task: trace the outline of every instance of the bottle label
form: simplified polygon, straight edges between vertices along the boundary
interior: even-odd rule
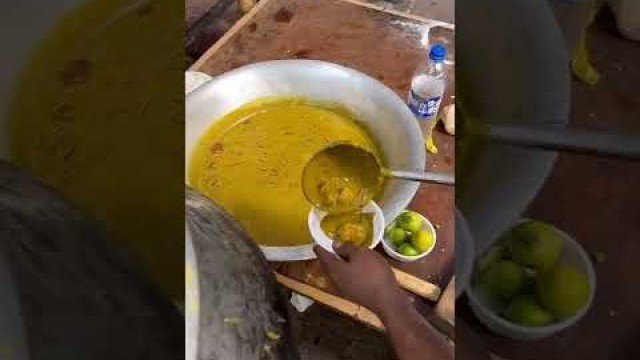
[[[437,113],[441,98],[441,96],[436,96],[425,98],[423,98],[418,95],[411,89],[409,96],[408,106],[415,116],[424,120],[428,119],[436,115]]]

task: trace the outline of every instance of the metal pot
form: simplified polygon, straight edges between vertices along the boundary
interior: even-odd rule
[[[388,168],[424,170],[425,160],[424,140],[417,122],[402,100],[394,92],[378,81],[355,70],[327,62],[308,60],[280,60],[253,64],[236,69],[215,78],[189,94],[186,99],[186,122],[185,163],[187,167],[198,139],[209,126],[224,115],[245,104],[259,98],[271,96],[291,96],[307,98],[313,101],[340,104],[352,112],[370,132],[381,148]],[[417,191],[419,183],[392,180],[387,182],[379,203],[387,222],[396,217],[409,203]],[[315,257],[311,244],[294,247],[261,247],[267,259],[275,261],[301,260]]]

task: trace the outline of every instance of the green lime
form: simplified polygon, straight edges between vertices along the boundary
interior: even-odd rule
[[[522,295],[516,297],[508,306],[504,314],[504,317],[517,324],[528,326],[544,326],[553,322],[553,315],[550,313],[539,304],[533,296],[529,295]]]
[[[539,275],[536,288],[538,296],[542,304],[552,312],[557,318],[566,318],[574,315],[586,305],[590,294],[590,286],[587,276],[581,271],[573,266],[567,265],[559,265],[550,271]]]
[[[418,251],[412,246],[411,245],[407,243],[402,243],[397,249],[399,253],[405,256],[415,256],[419,255]]]
[[[477,267],[480,272],[484,272],[490,265],[502,259],[505,252],[504,244],[497,244],[490,247],[477,261]]]
[[[524,270],[520,265],[508,260],[501,260],[490,265],[485,272],[481,274],[481,285],[487,289],[492,296],[505,300],[510,299],[520,291],[525,282],[525,275]]]
[[[388,236],[394,246],[398,246],[404,242],[407,238],[408,236],[405,230],[398,228],[391,228],[387,233]]]
[[[415,249],[422,253],[426,252],[432,247],[434,243],[434,239],[433,235],[430,231],[424,230],[420,230],[413,233],[411,239],[411,243]]]
[[[419,214],[407,210],[402,213],[396,220],[396,226],[405,230],[411,233],[415,232],[421,229],[422,225],[422,219]]]
[[[397,227],[396,225],[396,221],[392,221],[386,228],[386,230],[387,232],[391,230],[392,229]]]
[[[513,239],[509,245],[509,249],[512,259],[520,264],[530,266],[537,270],[546,270],[552,268],[557,262],[562,249],[562,239],[556,230],[551,226],[542,222],[536,221],[528,221],[514,227],[511,232]]]

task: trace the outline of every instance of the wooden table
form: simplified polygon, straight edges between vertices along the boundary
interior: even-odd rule
[[[233,26],[245,14],[240,3],[254,3],[259,0],[185,0],[185,22],[187,33],[185,48],[187,67],[191,66],[198,58]],[[372,5],[396,12],[401,12],[408,15],[414,15],[421,18],[427,18],[450,23],[454,23],[454,0],[361,0],[367,5]]]
[[[413,15],[407,16],[392,12],[382,11],[374,5],[354,2],[350,0],[263,0],[245,16],[207,51],[191,68],[214,76],[246,64],[268,60],[294,58],[317,59],[341,64],[358,70],[377,78],[404,98],[408,90],[412,73],[421,59],[427,56],[425,31],[429,26],[438,25],[446,26],[434,28],[429,32],[428,41],[439,41],[445,43],[452,53],[454,46],[453,32],[450,26]],[[454,271],[454,189],[444,186],[423,184],[409,207],[427,216],[437,228],[437,244],[432,254],[420,261],[409,263],[401,263],[388,258],[394,267],[445,288]],[[317,260],[281,263],[274,263],[273,267],[285,278],[319,288],[329,294],[339,295],[323,273]],[[428,157],[427,169],[452,173],[454,167],[454,138],[437,129],[435,137],[440,153]],[[426,315],[431,315],[433,303],[414,296],[416,307]],[[451,78],[448,95],[453,93],[453,75]],[[292,287],[286,280],[285,285]]]

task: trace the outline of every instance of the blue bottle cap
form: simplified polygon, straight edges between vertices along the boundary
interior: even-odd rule
[[[447,51],[445,46],[441,44],[437,43],[432,46],[429,52],[429,58],[434,61],[441,61],[445,59]]]

